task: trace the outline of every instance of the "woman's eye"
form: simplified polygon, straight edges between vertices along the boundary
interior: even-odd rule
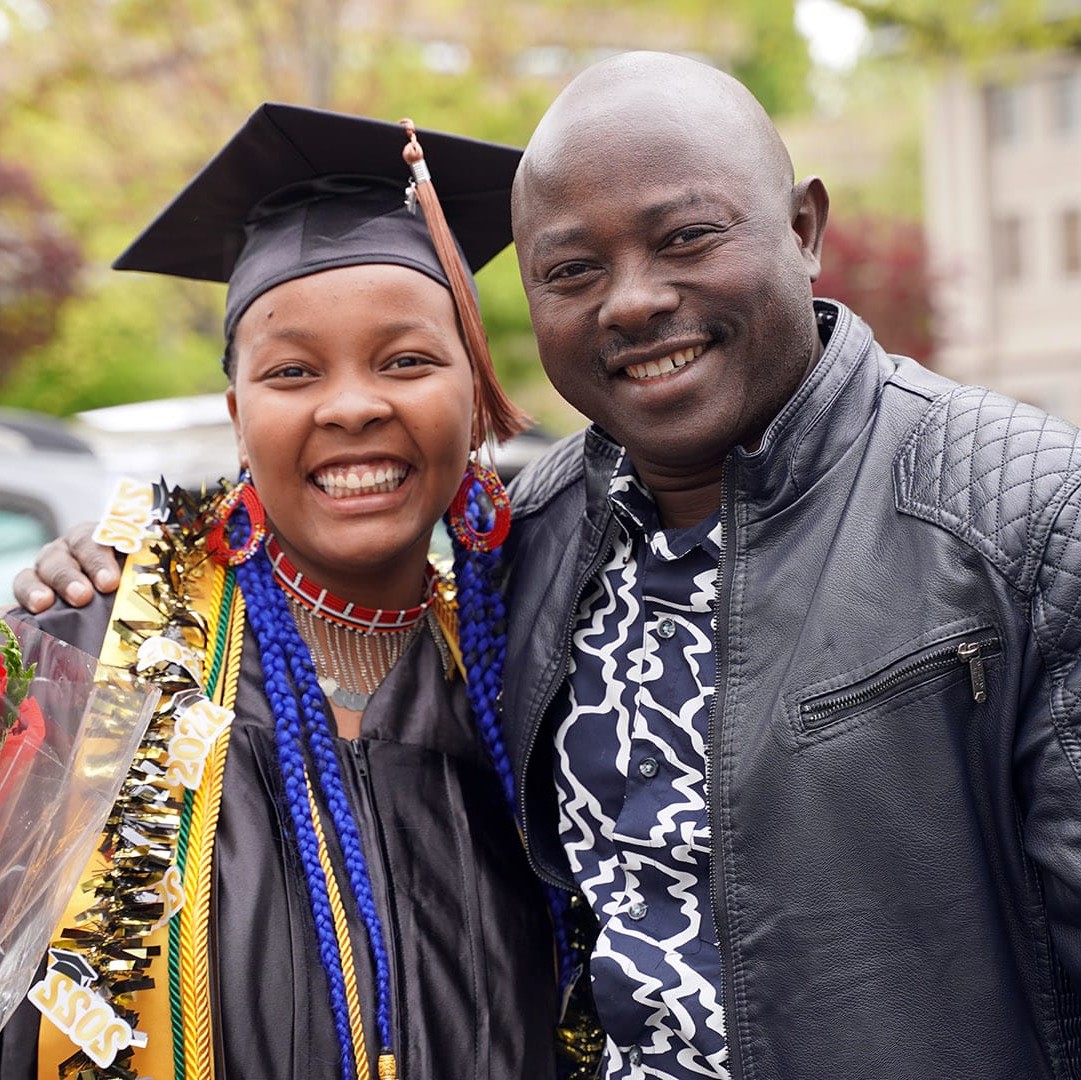
[[[392,369],[400,370],[420,367],[433,363],[430,359],[420,356],[411,354],[407,354],[393,358],[388,366]]]
[[[281,378],[292,379],[304,377],[309,374],[308,368],[298,363],[290,363],[278,366],[268,373],[271,378]]]

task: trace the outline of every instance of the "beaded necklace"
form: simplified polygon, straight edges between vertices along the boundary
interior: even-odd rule
[[[287,596],[293,617],[312,655],[320,688],[334,704],[349,710],[364,711],[373,693],[432,614],[438,580],[435,570],[429,565],[426,570],[423,603],[405,610],[371,609],[347,602],[309,581],[290,561],[274,536],[268,536],[266,544],[275,579]],[[436,628],[432,627],[436,640],[441,639]]]

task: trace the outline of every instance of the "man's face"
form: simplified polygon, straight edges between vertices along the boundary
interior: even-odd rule
[[[524,173],[515,215],[515,239],[541,360],[555,388],[573,405],[624,444],[644,481],[677,481],[718,470],[731,445],[753,446],[801,381],[818,352],[809,285],[818,271],[817,236],[805,240],[797,230],[790,185],[753,166],[753,154],[647,123],[639,131],[589,142],[579,139]]]

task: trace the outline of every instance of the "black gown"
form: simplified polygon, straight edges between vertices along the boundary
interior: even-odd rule
[[[550,1080],[554,1075],[555,984],[551,931],[541,889],[532,875],[494,774],[475,732],[461,679],[446,681],[437,645],[426,632],[418,636],[370,700],[359,740],[336,740],[343,781],[356,816],[390,955],[395,1043],[401,1080]],[[215,845],[211,940],[218,1080],[339,1080],[338,1047],[303,876],[293,849],[278,773],[273,718],[265,696],[257,643],[247,628]],[[0,1080],[32,1080],[36,1075],[38,1012],[25,1002],[0,1034]],[[93,654],[98,652],[113,599],[99,596],[87,610],[59,605],[35,620],[45,630]],[[351,912],[366,1039],[373,1077],[379,1050],[372,975],[363,921]]]

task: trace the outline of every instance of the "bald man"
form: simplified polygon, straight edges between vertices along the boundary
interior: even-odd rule
[[[1081,1077],[1081,1025],[1071,983],[1081,990],[1081,450],[1074,427],[983,390],[957,386],[879,348],[869,328],[840,304],[812,300],[829,200],[819,179],[794,182],[789,156],[759,103],[733,78],[683,58],[629,53],[592,67],[561,93],[530,141],[516,178],[513,207],[517,253],[544,368],[558,391],[595,423],[524,475],[516,488],[504,719],[519,778],[530,853],[543,876],[582,889],[600,924],[591,964],[594,995],[607,1035],[604,1077],[785,1079]]]
[[[503,718],[519,784],[524,836],[541,875],[585,895],[600,930],[588,970],[607,1041],[601,1073],[607,1080],[639,1078],[1050,1080],[1081,1076],[1081,767],[1081,446],[1073,426],[981,389],[956,385],[878,347],[871,330],[840,303],[812,299],[829,200],[819,179],[794,182],[790,159],[763,109],[739,82],[689,59],[631,52],[589,68],[558,97],[527,147],[514,190],[515,241],[543,365],[556,388],[595,423],[519,478],[508,557],[510,613]],[[56,548],[40,569],[56,585],[90,587]],[[18,584],[24,603],[45,586],[29,573]],[[85,552],[83,562],[109,582],[109,567]]]

